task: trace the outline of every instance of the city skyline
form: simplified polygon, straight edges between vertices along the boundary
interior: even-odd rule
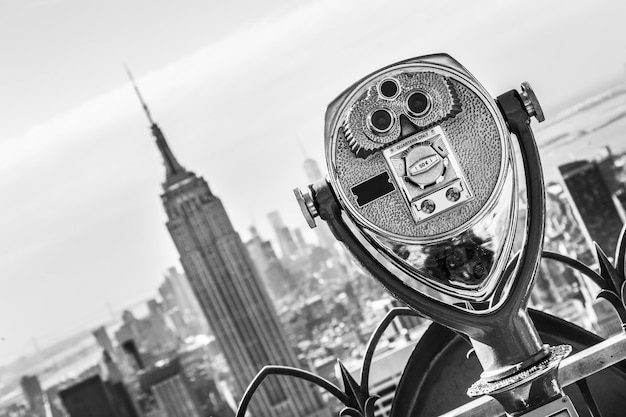
[[[117,306],[153,293],[167,268],[176,263],[175,250],[162,226],[164,219],[157,197],[161,168],[120,62],[128,59],[153,108],[183,160],[208,177],[211,186],[224,200],[237,230],[243,233],[254,219],[263,236],[270,236],[264,215],[278,207],[290,227],[302,223],[290,189],[307,184],[296,139],[322,165],[323,108],[344,88],[373,69],[406,57],[444,50],[459,59],[495,96],[528,78],[547,110],[554,111],[590,91],[598,91],[623,76],[624,44],[620,43],[619,24],[611,24],[621,5],[603,4],[611,9],[600,32],[576,33],[591,13],[601,6],[576,4],[567,9],[541,5],[521,22],[510,22],[511,10],[489,1],[454,9],[447,6],[396,4],[417,15],[440,16],[421,27],[418,36],[446,21],[450,31],[424,42],[389,43],[396,38],[405,39],[409,29],[379,21],[383,29],[377,33],[363,27],[377,16],[395,17],[384,5],[372,1],[355,10],[356,2],[337,7],[329,1],[290,6],[277,1],[266,10],[247,8],[239,21],[232,10],[222,10],[224,19],[210,16],[215,26],[202,31],[207,10],[194,3],[200,17],[193,19],[183,12],[168,16],[164,5],[143,20],[138,18],[144,10],[111,7],[104,16],[128,16],[112,39],[91,45],[93,33],[88,27],[71,27],[58,33],[41,19],[49,14],[57,22],[80,20],[76,14],[68,12],[73,0],[2,4],[2,28],[23,36],[21,48],[3,44],[9,52],[7,74],[1,85],[3,93],[0,130],[1,189],[8,203],[4,206],[1,268],[4,272],[0,305],[0,352],[5,360],[32,349],[32,338],[45,342],[56,335],[90,326],[109,316],[106,303]],[[9,11],[21,18],[37,16],[44,29],[32,35],[16,30],[21,21],[8,22]],[[244,117],[237,111],[252,97],[267,100],[263,107],[277,109],[274,115],[263,111]],[[173,29],[165,34],[171,39],[151,37],[171,17]],[[45,29],[54,32],[49,52],[43,54]],[[127,48],[118,47],[134,33],[143,34]],[[93,52],[98,68],[77,57]],[[187,23],[196,33],[173,33]],[[51,60],[48,69],[37,59],[37,52]],[[90,34],[83,42],[69,40],[81,33]],[[343,69],[331,64],[351,59]],[[468,9],[479,13],[468,22]],[[551,33],[556,20],[561,33]],[[120,230],[128,231],[125,239],[119,240]],[[530,25],[537,29],[528,34],[524,29]],[[296,97],[287,94],[294,90],[302,92]],[[315,80],[315,84],[302,83],[302,79]]]

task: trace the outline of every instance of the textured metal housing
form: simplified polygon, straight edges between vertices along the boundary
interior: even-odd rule
[[[494,101],[477,81],[459,64],[447,55],[434,55],[401,62],[382,69],[366,77],[341,94],[329,107],[326,115],[325,144],[331,185],[347,215],[373,247],[372,254],[408,286],[422,293],[456,305],[468,302],[484,302],[496,292],[506,293],[506,288],[499,288],[498,277],[503,270],[510,251],[517,209],[515,170],[511,155],[510,135]],[[454,185],[461,184],[463,199],[430,216],[417,216],[412,202],[418,204],[429,196],[419,190],[419,184],[403,181],[383,152],[433,129],[443,133],[451,155],[445,160],[448,172],[455,168]],[[367,131],[365,119],[374,109],[382,107],[394,111],[401,123],[380,138]],[[395,189],[363,205],[353,189],[382,174],[388,175]],[[419,119],[409,113],[405,105],[407,97],[414,91],[423,91],[433,100],[430,111]],[[400,90],[396,98],[388,99],[379,97],[379,83],[390,78],[397,80]],[[434,184],[430,191],[440,200],[451,183]]]

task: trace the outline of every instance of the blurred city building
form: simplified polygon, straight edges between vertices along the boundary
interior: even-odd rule
[[[163,305],[155,300],[150,300],[147,304],[149,312],[147,316],[138,319],[132,312],[127,310],[123,312],[122,317],[123,322],[119,329],[116,331],[115,336],[119,345],[124,346],[126,342],[133,341],[142,356],[142,362],[147,363],[151,361],[150,357],[163,357],[176,350],[179,346],[181,341],[174,330],[172,325],[169,324],[164,312]]]
[[[59,395],[59,386],[55,385],[50,387],[45,391],[49,406],[50,413],[45,417],[69,417],[69,415],[63,406],[62,400]]]
[[[161,360],[141,373],[141,383],[145,390],[150,390],[156,399],[160,409],[164,412],[164,417],[201,417],[200,403],[181,367],[179,360],[176,358],[168,360]]]
[[[268,220],[272,228],[277,239],[282,258],[288,260],[296,257],[303,252],[300,250],[302,249],[294,237],[291,231],[284,223],[279,211],[275,210],[267,214]]]
[[[591,305],[594,315],[596,318],[596,324],[597,332],[601,337],[607,338],[611,336],[622,332],[623,330],[622,324],[614,309],[606,300],[600,299],[593,301]]]
[[[102,350],[107,352],[113,358],[119,362],[119,350],[113,343],[105,327],[101,326],[91,332],[95,339],[98,345]]]
[[[29,406],[29,408],[33,417],[45,417],[45,396],[40,384],[38,376],[26,375],[21,378],[20,383],[24,396]]]
[[[311,183],[325,178],[316,160],[312,158],[308,157],[303,161],[303,166],[304,170],[307,180]]]
[[[191,336],[202,334],[210,334],[210,330],[199,303],[195,296],[187,278],[184,274],[178,271],[175,267],[171,267],[165,275],[165,279],[163,283],[159,288],[159,293],[162,299],[163,307],[166,314],[173,323],[173,329],[180,339],[184,339]]]
[[[595,258],[588,245],[580,225],[574,214],[573,209],[560,184],[551,183],[546,186],[546,219],[544,249],[566,255],[590,265],[595,264]],[[534,305],[546,309],[575,297],[585,305],[590,301],[586,282],[580,274],[559,262],[544,259],[540,264],[536,281],[536,287],[531,295],[531,299]],[[584,327],[589,329],[589,325]]]
[[[137,346],[134,339],[130,338],[118,338],[118,342],[125,357],[128,361],[130,363],[130,367],[133,373],[140,370],[144,369],[146,365],[152,362],[152,358],[149,352],[141,352]]]
[[[295,282],[293,277],[280,261],[275,252],[270,241],[261,239],[255,227],[250,227],[251,238],[246,245],[252,259],[266,288],[270,294],[273,300],[279,299],[295,288]]]
[[[223,381],[229,377],[225,371],[221,371],[213,359],[216,355],[215,350],[210,344],[202,343],[187,345],[176,354],[176,356],[187,379],[191,388],[195,394],[198,401],[202,417],[229,417],[234,415],[234,407],[226,400],[232,398],[232,393],[227,384],[221,383],[217,380]]]
[[[374,406],[374,417],[387,417],[391,411],[391,407],[396,390],[401,377],[408,360],[417,342],[413,341],[410,342],[400,342],[380,351],[377,352],[372,359],[369,377],[369,389],[370,395],[376,395],[380,397],[376,402]],[[361,369],[362,364],[354,363],[346,367],[356,381],[360,381]]]
[[[118,383],[114,383],[103,380],[100,375],[94,375],[81,381],[61,390],[59,394],[64,407],[70,417],[140,417],[133,407],[128,393],[123,386]]]
[[[624,187],[617,179],[616,167],[614,163],[614,158],[609,150],[606,155],[596,160],[581,160],[559,166],[565,188],[572,201],[577,216],[590,243],[594,240],[610,258],[614,256],[618,237],[624,222],[618,207],[621,203],[616,193]]]
[[[621,327],[618,316],[611,308],[607,308],[606,302],[594,299],[599,288],[586,277],[559,262],[543,258],[538,271],[535,286],[531,295],[531,306],[551,313],[605,337],[615,334]],[[591,266],[596,265],[596,260],[580,219],[576,213],[573,201],[560,183],[549,183],[546,187],[546,221],[544,249],[571,257]],[[520,221],[524,221],[523,216]]]

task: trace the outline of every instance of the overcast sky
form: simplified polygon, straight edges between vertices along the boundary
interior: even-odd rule
[[[495,96],[528,80],[534,87],[549,117],[564,107],[623,78],[626,59],[626,33],[623,27],[625,2],[459,1],[284,0],[211,2],[196,0],[0,0],[0,347],[0,362],[32,350],[32,338],[43,344],[108,318],[107,303],[115,310],[155,292],[165,270],[179,260],[164,224],[166,218],[159,199],[164,171],[145,118],[123,70],[124,62],[129,65],[150,108],[181,164],[206,178],[215,194],[221,198],[242,236],[254,221],[265,236],[271,238],[265,215],[278,207],[290,227],[303,224],[290,190],[307,184],[302,168],[303,153],[297,143],[323,166],[323,117],[326,104],[354,81],[380,67],[402,59],[434,52],[448,52],[467,67]]]

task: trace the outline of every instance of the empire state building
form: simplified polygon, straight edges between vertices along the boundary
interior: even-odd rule
[[[156,144],[162,156],[166,172],[161,199],[168,217],[167,226],[179,254],[181,263],[210,326],[233,374],[240,396],[261,367],[267,365],[299,366],[298,361],[287,340],[272,304],[247,251],[238,234],[234,229],[222,203],[212,192],[203,178],[186,169],[177,161],[159,127],[152,119],[147,107],[135,84],[135,89],[148,118]],[[284,417],[324,416],[328,415],[317,392],[298,380],[281,377],[270,377],[261,385],[248,409],[254,417]]]

